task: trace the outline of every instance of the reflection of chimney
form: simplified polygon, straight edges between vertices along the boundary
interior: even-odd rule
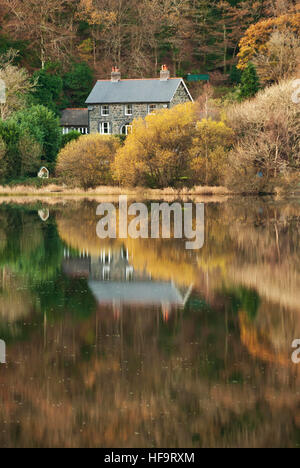
[[[162,310],[163,320],[166,324],[169,320],[171,311],[171,307],[169,303],[165,303],[163,304],[162,305]]]
[[[113,67],[112,70],[111,77],[111,81],[116,83],[120,81],[121,81],[121,74],[120,70],[116,67]]]
[[[167,65],[163,65],[160,72],[160,80],[162,81],[166,81],[170,79],[170,71],[168,69]]]

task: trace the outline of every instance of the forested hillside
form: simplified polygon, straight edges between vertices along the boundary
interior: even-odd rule
[[[46,165],[52,177],[59,177],[61,182],[86,188],[99,185],[136,185],[140,183],[153,188],[214,185],[251,193],[270,193],[279,190],[299,190],[300,149],[299,130],[298,81],[300,69],[300,3],[294,0],[49,0],[0,0],[0,181],[18,182],[29,177],[35,179],[40,165]],[[145,122],[133,121],[132,134],[122,141],[108,140],[99,135],[82,136],[76,131],[62,137],[59,119],[61,110],[70,107],[83,108],[96,79],[109,78],[112,66],[120,67],[123,78],[158,77],[161,64],[167,64],[173,76],[184,76],[196,103],[148,116]],[[209,74],[209,83],[193,81],[189,75]],[[91,166],[86,165],[87,158]]]
[[[58,62],[66,72],[73,60],[87,62],[95,71],[98,78],[105,78],[113,64],[120,67],[124,76],[137,77],[156,75],[160,64],[167,62],[175,76],[195,72],[219,71],[228,73],[237,61],[240,40],[249,26],[263,19],[278,17],[296,10],[298,0],[229,0],[225,1],[213,0],[49,0],[0,0],[0,53],[11,47],[20,50],[19,60],[27,69],[34,70],[44,67],[47,62]]]

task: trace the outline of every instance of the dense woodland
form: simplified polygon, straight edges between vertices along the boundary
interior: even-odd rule
[[[188,0],[47,0],[0,0],[0,81],[6,85],[6,101],[0,104],[0,181],[36,176],[36,170],[45,163],[53,175],[60,176],[63,182],[88,187],[107,184],[136,185],[137,181],[154,188],[184,185],[235,185],[231,181],[239,180],[247,192],[273,190],[274,186],[293,178],[300,168],[299,109],[292,101],[294,80],[298,77],[300,60],[300,3],[292,0],[232,0],[228,1]],[[167,64],[174,76],[209,73],[211,83],[188,83],[197,104],[161,114],[148,120],[147,128],[140,122],[133,125],[133,136],[120,143],[93,140],[99,151],[94,154],[97,170],[82,177],[74,172],[74,167],[86,169],[86,156],[91,161],[91,138],[76,143],[79,133],[62,138],[58,118],[62,109],[68,107],[82,107],[96,79],[109,77],[112,65],[120,67],[123,77],[157,77],[162,63]],[[109,148],[115,148],[108,168],[98,161]]]
[[[73,60],[87,62],[93,69],[98,77],[105,78],[113,65],[119,66],[124,76],[136,77],[157,75],[160,64],[166,62],[172,70],[174,75],[183,75],[194,72],[218,71],[228,73],[237,62],[240,41],[248,27],[262,20],[282,16],[296,10],[297,0],[232,0],[228,1],[210,0],[113,0],[49,0],[45,2],[38,0],[0,0],[0,53],[11,47],[20,51],[19,61],[31,71],[46,67],[47,62],[55,62],[60,64],[64,71],[68,71]]]

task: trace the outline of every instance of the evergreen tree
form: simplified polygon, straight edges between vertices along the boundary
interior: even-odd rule
[[[94,82],[94,76],[92,71],[88,64],[82,62],[80,63],[73,63],[69,72],[64,75],[63,80],[63,85],[64,93],[68,101],[66,104],[73,107],[85,107],[85,101],[92,89]]]
[[[258,77],[256,69],[253,63],[249,62],[246,68],[243,72],[241,80],[240,98],[245,99],[253,97],[256,95],[260,88],[259,78]]]
[[[38,82],[32,95],[31,101],[33,105],[42,105],[48,108],[52,111],[57,115],[59,114],[60,101],[62,97],[63,81],[55,64],[48,63],[44,69],[37,70],[33,75],[33,80]]]

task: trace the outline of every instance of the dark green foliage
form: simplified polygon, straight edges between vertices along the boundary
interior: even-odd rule
[[[48,64],[46,68],[38,71],[33,74],[33,80],[37,80],[36,90],[31,94],[31,100],[33,104],[39,104],[47,107],[56,114],[60,113],[59,112],[60,102],[62,98],[63,82],[62,78],[58,75],[58,71],[53,64]]]
[[[231,309],[234,313],[238,313],[242,309],[246,312],[250,320],[254,320],[256,318],[261,301],[260,297],[256,291],[242,287],[238,287],[228,291],[223,292],[228,295],[231,301]]]
[[[81,135],[81,133],[75,130],[74,130],[70,132],[69,133],[62,136],[61,147],[61,149],[65,147],[68,143],[74,140],[77,140]]]
[[[55,164],[56,157],[60,148],[62,135],[59,123],[59,120],[52,111],[45,107],[40,105],[36,105],[15,114],[13,118],[14,121],[21,130],[27,130],[42,147],[42,159],[51,169],[54,162]]]
[[[75,107],[84,107],[86,99],[90,92],[93,86],[94,80],[93,72],[87,63],[82,62],[80,63],[73,63],[71,66],[70,71],[66,73],[63,77],[63,86],[64,92],[68,101],[68,106]]]
[[[242,74],[240,95],[241,99],[245,99],[254,97],[256,95],[260,88],[259,80],[256,69],[253,63],[249,62],[247,66],[247,67]]]
[[[0,135],[6,147],[6,153],[3,159],[0,164],[3,166],[3,170],[0,171],[2,178],[9,178],[20,175],[21,165],[18,149],[18,144],[20,136],[20,130],[18,126],[15,122],[11,121],[0,121]]]
[[[41,163],[41,146],[28,129],[22,128],[12,119],[4,122],[0,120],[0,142],[4,143],[4,155],[3,152],[0,162],[0,177],[1,181],[6,182],[14,178],[26,178],[30,176],[36,175]]]
[[[17,56],[16,56],[14,60],[14,64],[16,65],[20,64],[21,61],[28,58],[30,53],[29,52],[27,43],[24,41],[15,41],[3,35],[0,35],[0,55],[5,54],[11,49],[17,50],[19,52]]]
[[[94,78],[91,68],[85,62],[77,63],[73,63],[69,67],[69,71],[63,74],[61,63],[50,63],[46,64],[45,68],[37,71],[33,74],[33,80],[37,80],[37,85],[36,90],[30,95],[30,103],[43,105],[51,110],[58,115],[60,109],[68,107],[84,107],[85,101],[93,86]]]
[[[230,77],[230,83],[234,85],[240,84],[241,82],[242,75],[242,71],[240,70],[235,66],[233,66],[231,70]]]

